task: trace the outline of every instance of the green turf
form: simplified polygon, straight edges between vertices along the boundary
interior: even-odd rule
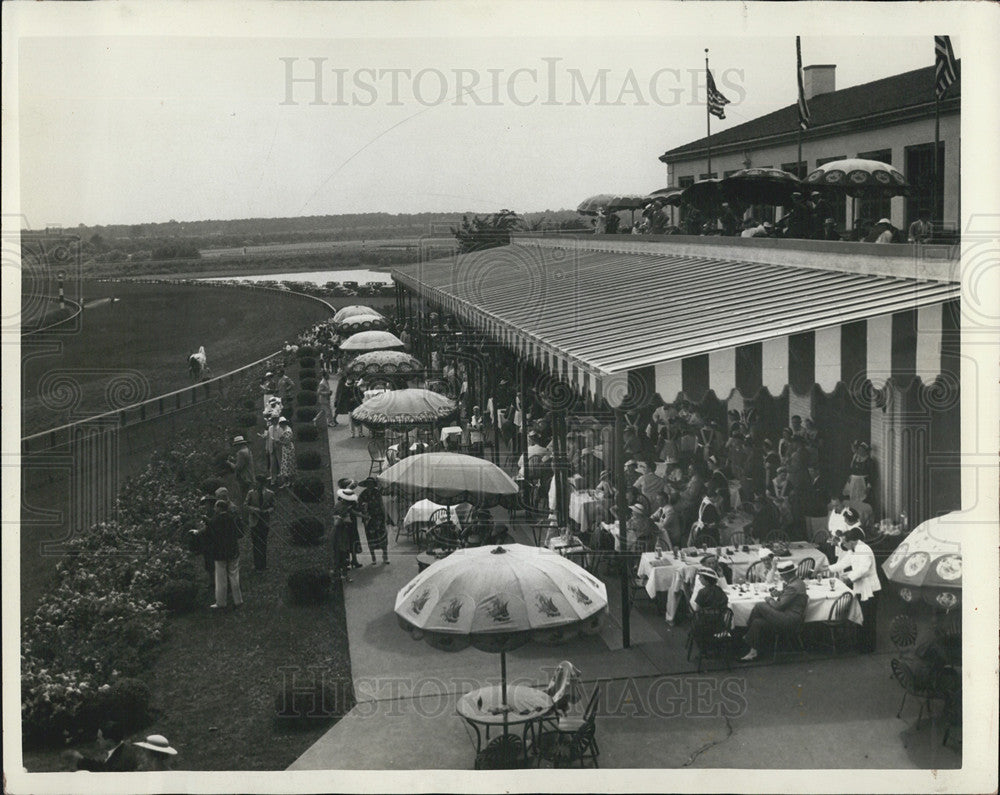
[[[28,434],[120,407],[120,400],[133,402],[190,385],[186,358],[204,344],[212,372],[222,374],[274,352],[284,340],[330,314],[321,303],[271,291],[188,285],[96,282],[83,282],[83,305],[107,298],[119,298],[117,302],[104,302],[83,312],[80,330],[72,333],[60,330],[26,336],[22,350],[22,433]],[[56,391],[52,379],[58,376],[72,380],[73,391]],[[135,385],[134,391],[114,387],[124,379]],[[59,349],[50,353],[44,346],[55,344]],[[38,393],[48,391],[44,401]]]

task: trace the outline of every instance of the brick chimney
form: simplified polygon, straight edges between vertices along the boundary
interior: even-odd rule
[[[836,66],[831,64],[818,64],[803,67],[803,85],[805,96],[807,100],[819,95],[835,91],[835,72]]]

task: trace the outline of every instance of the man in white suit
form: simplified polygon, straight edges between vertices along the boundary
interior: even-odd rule
[[[856,526],[849,529],[845,535],[842,544],[845,551],[837,561],[829,566],[831,572],[842,576],[843,580],[859,599],[863,620],[860,636],[860,652],[871,653],[875,651],[876,635],[877,593],[882,589],[878,577],[876,560],[872,549],[862,540],[863,532]]]

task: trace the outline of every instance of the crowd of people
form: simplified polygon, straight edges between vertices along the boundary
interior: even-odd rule
[[[636,223],[623,225],[617,213],[600,211],[593,221],[593,230],[596,234],[673,235],[714,236],[803,239],[834,241],[846,240],[880,244],[908,242],[917,244],[927,242],[933,234],[930,211],[923,208],[906,232],[895,226],[887,216],[876,220],[863,217],[856,218],[849,231],[840,229],[829,202],[821,192],[813,191],[807,196],[800,192],[792,193],[789,205],[775,223],[756,212],[757,207],[743,208],[729,202],[722,202],[713,210],[701,210],[692,206],[685,207],[679,224],[673,223],[666,205],[658,201],[647,203]]]

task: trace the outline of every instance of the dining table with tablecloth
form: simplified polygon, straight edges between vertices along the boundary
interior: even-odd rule
[[[645,579],[645,590],[652,600],[665,601],[665,619],[669,622],[673,622],[679,604],[687,601],[695,582],[696,574],[702,558],[700,554],[692,556],[679,552],[676,558],[672,552],[647,552],[641,554],[637,571],[638,576]]]
[[[851,591],[843,581],[835,578],[806,579],[808,602],[804,617],[806,623],[828,620],[832,606],[839,597]],[[741,586],[724,584],[722,588],[729,600],[728,607],[732,610],[734,626],[744,627],[748,625],[751,612],[754,606],[764,601],[770,594],[770,586],[763,584],[746,584],[746,591],[741,590]],[[861,625],[863,620],[860,606],[857,599],[853,599],[847,617],[853,623]]]
[[[760,559],[761,544],[753,544],[740,547],[730,546],[720,546],[721,553],[719,557],[720,562],[729,566],[732,570],[732,582],[742,582],[746,577],[747,569]],[[828,568],[828,561],[825,554],[812,543],[801,541],[787,543],[789,555],[779,556],[778,560],[788,560],[797,565],[804,559],[809,558],[813,559],[816,572]],[[715,553],[717,548],[712,548],[708,551]]]

